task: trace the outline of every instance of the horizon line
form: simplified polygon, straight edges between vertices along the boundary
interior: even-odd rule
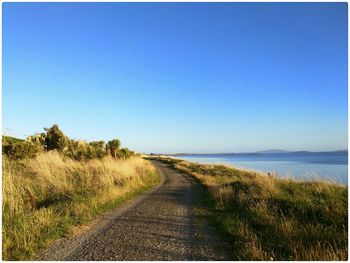
[[[165,153],[160,153],[150,152],[147,154],[162,155],[218,155],[237,154],[248,154],[267,153],[292,153],[303,152],[314,153],[333,152],[348,152],[348,149],[330,150],[311,151],[309,150],[276,150],[272,149],[270,150],[260,150],[256,151],[228,152],[211,152],[203,153],[189,152],[185,152]]]

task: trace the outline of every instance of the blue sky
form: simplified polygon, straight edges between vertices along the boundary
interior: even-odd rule
[[[69,137],[88,140],[120,138],[123,145],[135,150],[145,152],[223,152],[250,151],[274,148],[293,150],[328,150],[347,149],[347,72],[347,3],[58,3],[3,3],[3,129],[9,134],[21,137],[38,132],[56,122]]]

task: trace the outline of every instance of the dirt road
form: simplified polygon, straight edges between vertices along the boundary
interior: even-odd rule
[[[222,244],[220,240],[206,223],[196,218],[193,211],[195,202],[200,198],[201,192],[197,183],[190,177],[182,175],[161,163],[153,161],[163,179],[162,184],[132,201],[110,212],[101,218],[94,228],[86,233],[71,240],[59,242],[46,252],[41,259],[50,260],[149,260],[228,260],[220,248]]]

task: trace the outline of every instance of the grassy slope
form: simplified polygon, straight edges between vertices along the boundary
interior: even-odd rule
[[[347,187],[326,182],[305,182],[290,180],[284,180],[249,171],[240,170],[222,165],[202,165],[163,157],[163,161],[181,171],[194,176],[206,187],[208,198],[197,210],[198,215],[206,216],[215,224],[218,230],[228,242],[228,251],[234,260],[347,260],[348,206],[348,191]]]
[[[8,136],[3,135],[2,140],[3,138],[3,142],[5,140],[9,143],[23,142],[25,140],[14,137]]]
[[[106,158],[102,160],[94,160],[86,162],[80,162],[62,158],[57,152],[49,152],[40,155],[34,159],[19,161],[11,161],[3,157],[3,184],[2,191],[3,201],[2,205],[3,221],[3,260],[12,260],[31,259],[37,252],[50,244],[53,240],[70,234],[72,226],[82,224],[88,221],[98,214],[103,212],[132,197],[136,194],[149,188],[159,182],[159,177],[154,167],[147,161],[136,157],[126,160],[115,160],[111,158]]]

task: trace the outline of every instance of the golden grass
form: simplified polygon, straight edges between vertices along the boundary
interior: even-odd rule
[[[63,157],[56,152],[52,151],[40,155],[33,159],[18,161],[12,161],[3,157],[3,177],[2,193],[3,201],[2,205],[3,221],[3,260],[13,260],[30,259],[39,251],[50,244],[53,240],[69,234],[72,226],[81,224],[91,219],[97,214],[107,210],[138,193],[159,182],[159,178],[154,167],[149,162],[136,156],[126,160],[116,160],[107,157],[102,160],[93,160],[85,162],[80,162]]]
[[[313,181],[298,181],[290,179],[281,179],[265,174],[224,165],[206,165],[170,158],[161,159],[181,171],[193,175],[207,188],[212,203],[207,202],[204,209],[208,209],[212,219],[225,238],[229,239],[230,245],[229,250],[235,260],[346,260],[348,255],[347,249],[348,245],[348,190],[346,186],[318,179]]]

